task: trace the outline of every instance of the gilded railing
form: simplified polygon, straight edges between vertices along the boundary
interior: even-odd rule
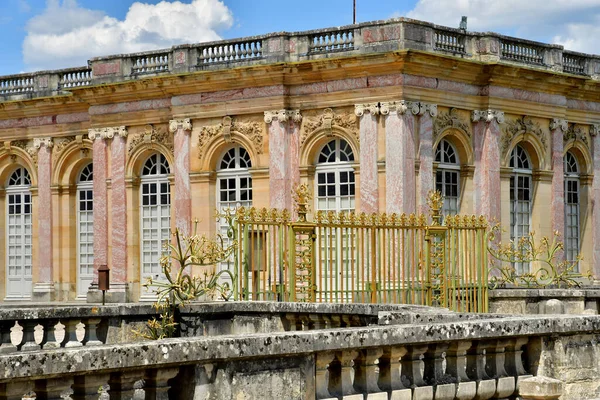
[[[439,196],[433,195],[429,198],[431,216],[410,214],[370,214],[349,212],[317,211],[312,222],[307,218],[310,195],[304,185],[296,195],[298,219],[293,221],[288,210],[241,208],[236,211],[235,230],[239,245],[237,257],[238,300],[271,300],[348,303],[397,303],[444,306],[459,311],[481,312],[487,310],[487,255],[486,240],[487,222],[483,217],[467,216],[446,216],[442,223]]]

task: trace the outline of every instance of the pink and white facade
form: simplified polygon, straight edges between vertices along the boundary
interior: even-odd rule
[[[426,213],[425,195],[434,188],[443,191],[445,213],[482,214],[506,227],[505,239],[520,238],[534,231],[545,236],[557,231],[565,242],[565,258],[584,255],[577,268],[600,279],[600,224],[598,206],[600,199],[600,83],[586,74],[595,59],[580,59],[584,72],[547,67],[553,58],[536,64],[508,57],[502,50],[506,37],[479,35],[402,20],[352,26],[324,34],[332,44],[317,46],[314,33],[259,38],[258,50],[242,53],[226,41],[221,59],[204,47],[172,48],[160,69],[136,70],[135,56],[95,59],[75,77],[70,72],[56,71],[60,84],[52,89],[53,78],[37,77],[32,90],[3,91],[2,81],[24,86],[24,78],[0,78],[0,135],[4,144],[0,150],[1,214],[6,229],[0,240],[7,256],[0,263],[0,300],[95,300],[98,267],[106,265],[111,269],[110,301],[137,301],[151,298],[141,286],[146,278],[160,276],[161,245],[173,231],[192,232],[197,218],[199,231],[212,235],[223,228],[214,221],[214,210],[237,205],[293,209],[292,190],[300,183],[308,183],[314,192],[313,210],[353,210],[370,213]],[[400,28],[414,33],[415,42],[401,42]],[[454,39],[442,46],[441,30]],[[513,39],[523,50],[532,44]],[[490,60],[504,68],[488,69]],[[63,96],[69,90],[78,96]]]

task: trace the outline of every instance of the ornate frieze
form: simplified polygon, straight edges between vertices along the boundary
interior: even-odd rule
[[[29,156],[35,166],[37,166],[38,149],[34,147],[31,141],[27,140],[18,140],[10,142],[10,146],[13,147],[19,148],[25,151]],[[16,159],[16,157],[12,159],[13,163]]]
[[[550,130],[554,130],[559,129],[563,131],[563,133],[567,132],[568,128],[568,121],[564,119],[552,118],[549,125]]]
[[[533,121],[530,117],[524,116],[513,121],[510,121],[506,123],[500,145],[501,154],[506,154],[513,139],[515,137],[520,134],[528,133],[537,137],[540,141],[546,150],[548,139],[547,141],[547,136],[538,123]]]
[[[583,127],[579,125],[575,124],[569,124],[567,130],[563,130],[563,143],[566,143],[572,140],[576,141],[578,140],[585,144],[585,145],[589,147],[589,142],[588,137]]]
[[[350,133],[358,139],[359,135],[358,121],[355,113],[346,112],[337,115],[331,108],[326,108],[320,116],[312,117],[308,116],[304,117],[303,129],[300,138],[300,145],[302,146],[307,139],[316,131],[320,129],[324,129],[327,136],[331,136],[333,127],[338,127]]]
[[[264,119],[265,123],[270,124],[276,119],[278,122],[283,123],[291,120],[296,123],[300,123],[302,120],[302,116],[300,110],[292,110],[280,109],[282,110],[266,111],[264,113]]]
[[[452,108],[447,112],[443,112],[439,114],[435,120],[434,124],[433,135],[434,140],[442,133],[447,129],[453,128],[461,131],[469,137],[472,135],[471,130],[471,124],[460,117],[457,109]]]
[[[358,118],[363,116],[365,112],[369,112],[372,115],[378,115],[380,112],[380,108],[379,103],[366,103],[362,104],[356,104],[355,107],[355,114]]]
[[[232,137],[231,136],[232,132],[236,132],[246,137],[252,142],[254,149],[257,154],[263,154],[263,129],[260,122],[252,121],[242,121],[225,115],[221,124],[210,126],[206,126],[202,127],[199,133],[198,143],[199,153],[199,158],[203,158],[207,146],[216,136],[223,135],[226,142],[232,142]]]
[[[174,133],[180,128],[188,132],[192,130],[192,126],[191,119],[187,118],[185,119],[180,119],[170,120],[169,123],[169,131],[170,133]]]
[[[147,124],[145,128],[144,132],[135,134],[129,143],[128,152],[130,154],[139,146],[143,144],[162,144],[173,154],[174,150],[174,146],[172,136],[166,130],[161,127],[156,127],[151,124]],[[125,136],[127,133],[125,129]]]
[[[497,123],[501,124],[504,123],[504,112],[495,110],[487,109],[489,110],[474,110],[472,113],[472,122],[483,122],[490,123],[495,119]]]

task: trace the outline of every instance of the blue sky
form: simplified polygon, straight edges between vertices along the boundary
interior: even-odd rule
[[[90,57],[168,47],[174,44],[189,43],[246,36],[281,31],[296,31],[343,25],[352,23],[352,0],[301,0],[297,2],[267,0],[0,0],[0,27],[3,37],[0,52],[0,75],[84,65]],[[594,39],[600,36],[600,0],[377,0],[357,0],[357,22],[405,16],[449,26],[457,26],[461,15],[469,16],[469,30],[498,32],[546,42],[563,44],[567,49],[600,54],[600,42]]]

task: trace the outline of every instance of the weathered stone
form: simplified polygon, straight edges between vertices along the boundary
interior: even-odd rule
[[[563,383],[559,380],[541,376],[537,376],[520,381],[519,394],[523,400],[547,400],[558,399],[563,393]]]

